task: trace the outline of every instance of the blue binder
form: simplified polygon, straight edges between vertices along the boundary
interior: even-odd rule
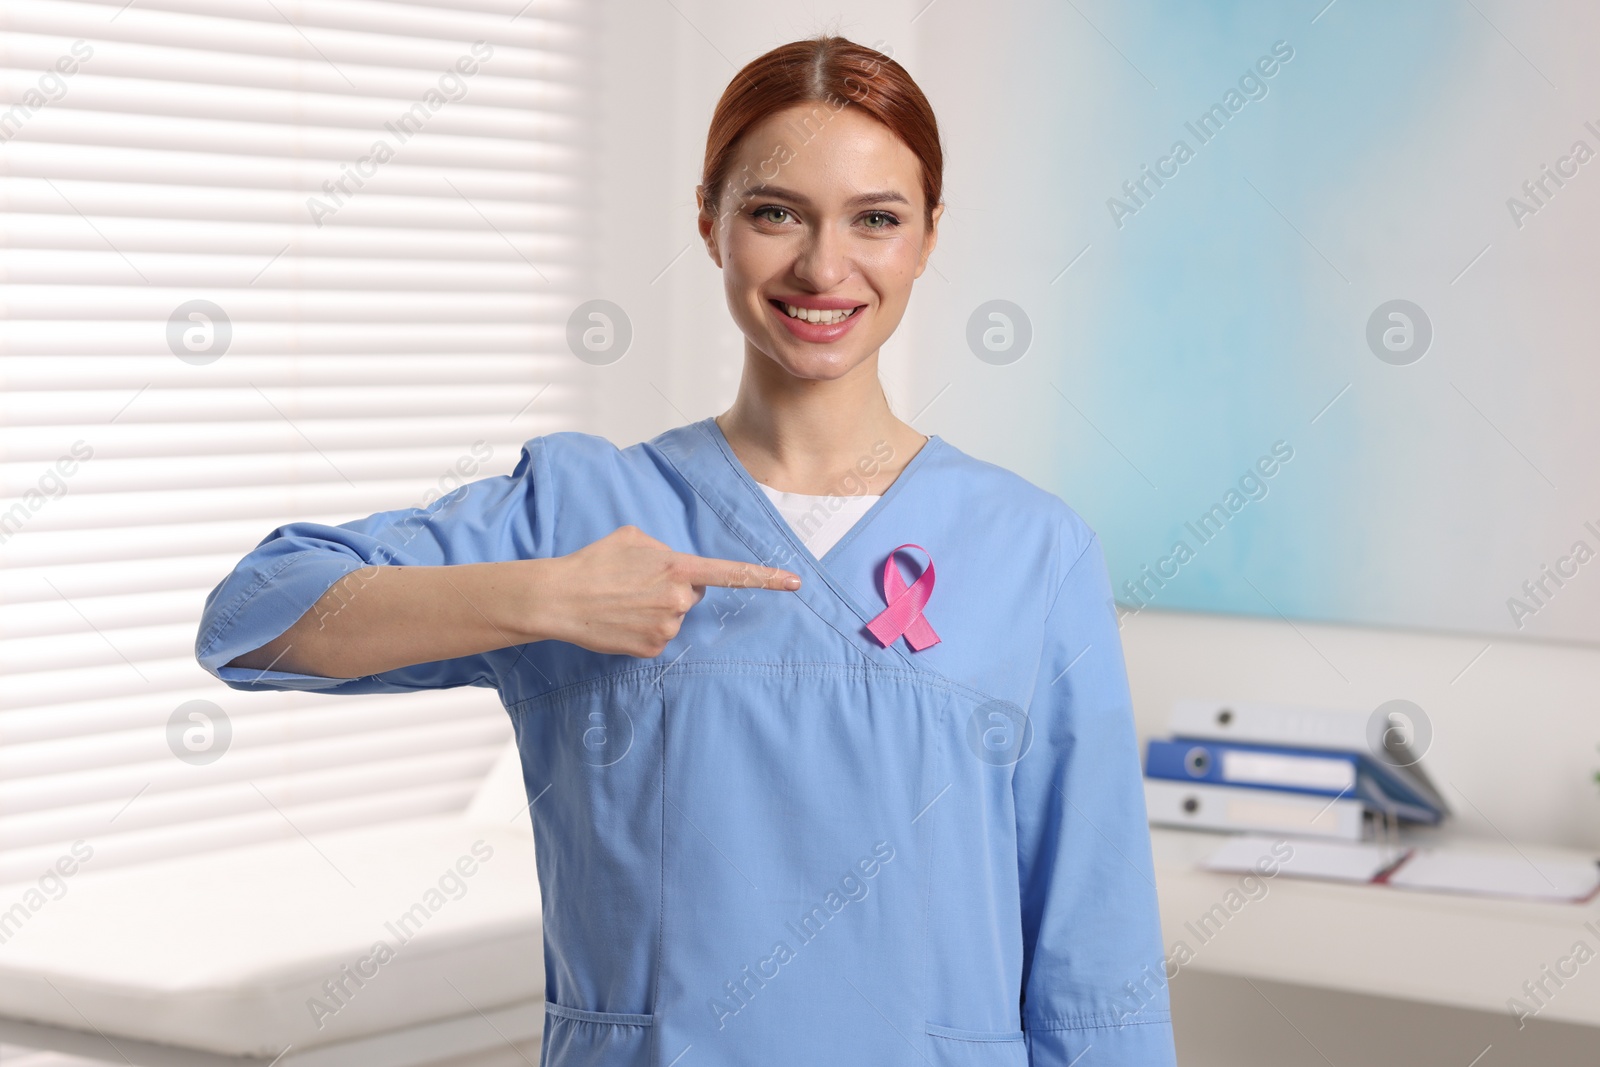
[[[1196,782],[1293,792],[1333,797],[1346,796],[1359,798],[1373,810],[1418,822],[1437,825],[1443,815],[1438,808],[1387,767],[1363,753],[1203,740],[1151,740],[1147,743],[1146,777],[1187,782]]]

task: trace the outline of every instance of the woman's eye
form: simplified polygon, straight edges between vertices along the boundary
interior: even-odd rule
[[[900,225],[899,221],[896,217],[889,213],[880,211],[868,212],[868,214],[864,217],[868,220],[876,219],[883,220],[881,224],[875,226],[869,222],[868,228],[873,229],[885,229]]]
[[[764,213],[773,212],[786,216],[789,214],[786,209],[773,205],[768,205],[757,209],[751,214],[755,217],[760,218],[769,218],[769,221],[779,222],[783,220],[771,219]]]

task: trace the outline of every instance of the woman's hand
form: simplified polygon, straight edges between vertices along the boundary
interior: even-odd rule
[[[544,638],[563,640],[597,652],[645,657],[658,657],[677,634],[687,613],[702,599],[708,586],[789,590],[799,589],[800,579],[791,572],[748,563],[676,552],[632,525],[625,525],[586,547],[551,561],[555,565],[541,583],[527,608],[532,618],[521,621],[517,628]]]

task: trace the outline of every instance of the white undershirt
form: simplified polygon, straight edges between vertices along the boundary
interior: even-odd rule
[[[855,522],[881,498],[881,494],[844,496],[814,495],[783,492],[758,482],[762,489],[814,557],[819,559],[848,532]]]

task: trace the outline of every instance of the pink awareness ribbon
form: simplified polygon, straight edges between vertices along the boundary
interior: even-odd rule
[[[886,647],[892,644],[902,634],[914,650],[919,651],[941,641],[922,613],[931,597],[935,581],[935,572],[930,553],[920,545],[904,544],[891,551],[885,563],[883,578],[883,589],[887,607],[868,624],[867,628],[880,643]],[[921,575],[908,587],[895,562],[896,554],[907,548],[916,548],[928,556],[928,565]]]

